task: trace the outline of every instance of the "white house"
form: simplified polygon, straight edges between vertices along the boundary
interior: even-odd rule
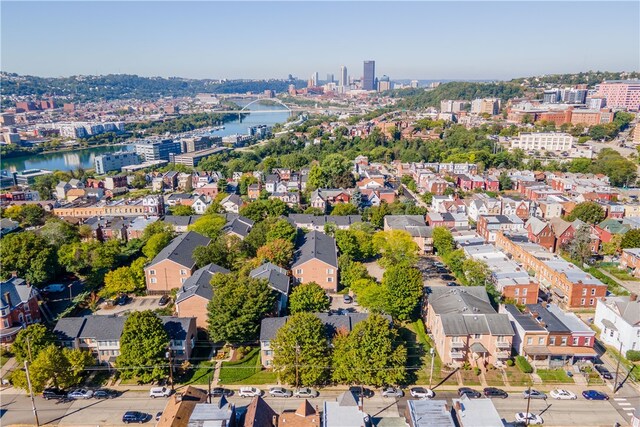
[[[622,353],[625,354],[629,350],[640,350],[640,302],[637,297],[636,293],[629,296],[621,296],[601,298],[597,302],[594,323],[601,331],[600,336],[600,340],[618,350],[622,343]]]
[[[195,213],[200,215],[205,214],[206,211],[209,206],[209,203],[207,203],[207,197],[206,197],[202,195],[197,197],[196,197],[192,205],[192,209],[193,209]]]
[[[243,206],[244,202],[239,196],[235,194],[231,194],[223,199],[221,203],[226,212],[233,213],[239,213],[240,208]]]

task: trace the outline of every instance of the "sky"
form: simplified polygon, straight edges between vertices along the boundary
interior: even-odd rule
[[[592,70],[637,71],[640,67],[640,1],[568,1],[507,1],[489,2],[475,1],[345,2],[279,2],[151,1],[129,2],[70,1],[1,1],[0,5],[0,67],[2,71],[42,76],[124,73],[151,76],[201,78],[286,78],[289,73],[305,80],[316,70],[322,80],[331,72],[337,79],[341,65],[347,65],[350,77],[361,78],[364,59],[376,60],[376,76],[388,75],[392,79],[503,79],[553,73],[568,73]]]

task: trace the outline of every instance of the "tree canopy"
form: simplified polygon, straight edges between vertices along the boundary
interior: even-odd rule
[[[382,256],[379,262],[383,267],[398,266],[398,265],[411,266],[417,262],[418,258],[418,246],[413,240],[410,234],[403,230],[390,230],[386,231],[381,231],[375,234],[373,238],[374,245],[377,247]]]
[[[602,221],[605,217],[605,213],[603,208],[597,203],[588,201],[589,202],[583,202],[576,205],[568,216],[567,219],[570,221],[574,221],[575,219],[579,219],[587,223],[592,224],[596,224]]]
[[[300,312],[323,312],[328,310],[330,305],[329,298],[321,286],[314,282],[308,282],[310,283],[301,284],[295,287],[289,298],[289,309],[292,314]]]

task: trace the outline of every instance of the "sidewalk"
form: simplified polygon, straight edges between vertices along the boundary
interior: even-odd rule
[[[0,378],[4,379],[6,375],[17,368],[18,364],[15,358],[16,357],[11,357],[5,364],[0,367]]]

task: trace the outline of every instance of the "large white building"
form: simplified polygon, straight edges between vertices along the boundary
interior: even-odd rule
[[[600,330],[600,340],[605,343],[617,349],[622,345],[622,352],[623,356],[628,350],[640,350],[640,301],[635,293],[630,296],[619,296],[602,298],[597,301],[594,323]]]
[[[543,133],[520,133],[519,136],[511,141],[511,149],[533,150],[552,151],[568,151],[572,149],[574,138],[572,135],[566,133],[548,132]]]
[[[101,175],[114,170],[119,170],[125,166],[140,164],[139,156],[135,152],[129,151],[117,151],[119,152],[108,153],[101,155],[95,157],[94,162],[96,173]]]

